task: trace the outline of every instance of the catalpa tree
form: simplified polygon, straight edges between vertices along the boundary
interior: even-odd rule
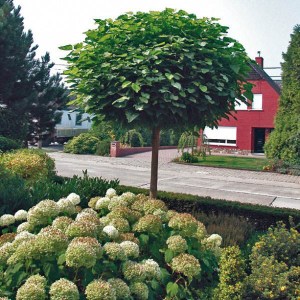
[[[74,45],[67,45],[60,48],[69,52],[65,59],[68,63],[68,69],[65,74],[73,92],[77,97],[74,104],[83,106],[89,112],[97,116],[132,127],[146,126],[152,129],[152,153],[150,195],[155,199],[157,192],[158,155],[160,130],[177,127],[190,128],[196,125],[201,128],[217,126],[219,119],[230,115],[237,99],[245,101],[243,95],[251,99],[251,85],[245,81],[249,69],[248,64],[249,60],[242,45],[235,40],[227,36],[227,27],[220,25],[216,19],[200,18],[181,10],[167,9],[161,12],[149,12],[127,13],[115,19],[95,20],[98,27],[87,32],[84,42]]]

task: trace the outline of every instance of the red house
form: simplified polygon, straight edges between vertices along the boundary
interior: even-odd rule
[[[256,63],[251,64],[251,70],[249,76],[248,81],[255,85],[252,90],[254,97],[252,104],[249,100],[249,106],[243,103],[239,103],[236,108],[235,118],[232,117],[228,120],[224,119],[220,120],[218,129],[205,128],[204,133],[206,136],[210,145],[214,152],[237,153],[245,154],[254,153],[264,153],[263,147],[266,139],[274,127],[274,121],[277,110],[280,93],[280,87],[263,69],[263,57],[255,57]]]

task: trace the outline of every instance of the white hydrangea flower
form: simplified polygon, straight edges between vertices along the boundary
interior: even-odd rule
[[[31,227],[29,223],[28,222],[24,222],[20,224],[17,228],[17,233],[20,233],[24,231],[29,231]]]
[[[66,199],[71,201],[74,205],[78,205],[80,202],[80,196],[75,193],[72,193],[68,195]]]
[[[128,203],[122,199],[122,198],[118,196],[115,196],[111,198],[109,203],[108,208],[110,211],[117,207],[123,207],[128,205]]]
[[[20,210],[16,212],[14,216],[16,221],[22,221],[27,220],[27,211],[25,210]]]
[[[103,228],[103,232],[105,232],[111,239],[115,239],[118,238],[119,234],[118,230],[113,226],[112,225],[108,225]]]
[[[213,234],[209,236],[206,240],[206,241],[208,244],[213,246],[214,247],[220,247],[222,243],[222,237],[220,235],[216,234]]]
[[[116,190],[112,188],[110,188],[106,191],[106,195],[105,196],[109,198],[111,198],[115,196],[117,196]]]
[[[76,213],[76,210],[75,205],[70,199],[62,198],[56,202],[60,210],[60,212],[69,214],[71,215]]]
[[[15,223],[15,217],[13,215],[9,214],[5,214],[1,216],[0,219],[0,226],[2,226],[2,227],[11,225]]]
[[[85,208],[80,212],[82,213],[86,213],[97,216],[97,213],[94,209],[90,208]]]
[[[139,255],[139,246],[135,243],[131,241],[124,241],[120,243],[120,245],[123,249],[124,250],[127,257],[133,258],[137,258]]]
[[[15,240],[16,241],[25,240],[30,239],[35,237],[35,235],[27,231],[22,231],[22,232],[16,235]]]
[[[95,209],[98,210],[103,209],[107,209],[110,202],[110,198],[107,197],[103,197],[98,200],[97,201],[95,205]]]
[[[147,274],[150,279],[155,278],[159,280],[161,277],[161,271],[158,263],[152,259],[146,259],[148,260],[144,260],[143,263]]]

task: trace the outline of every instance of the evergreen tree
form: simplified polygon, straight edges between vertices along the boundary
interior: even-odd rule
[[[50,61],[50,57],[48,53],[39,60],[36,59],[35,66],[32,71],[32,76],[33,86],[29,110],[29,136],[37,138],[39,142],[39,146],[41,146],[41,142],[49,137],[54,130],[55,124],[59,122],[62,114],[56,111],[62,109],[65,105],[67,101],[67,91],[61,82],[62,78],[58,74],[50,76],[50,71],[53,65]]]
[[[280,98],[279,107],[275,122],[275,128],[266,144],[265,149],[266,153],[269,158],[281,159],[293,163],[300,163],[300,25],[295,25],[291,40],[286,53],[282,55],[284,60],[282,64],[282,93]]]
[[[5,135],[13,138],[24,139],[26,135],[26,111],[31,91],[31,82],[28,75],[34,63],[35,51],[37,47],[32,45],[33,41],[32,33],[24,31],[23,19],[20,14],[20,7],[16,8],[14,6],[12,0],[0,0],[0,106],[1,110],[0,112],[1,118],[0,135]],[[10,126],[13,121],[19,130],[12,132]]]

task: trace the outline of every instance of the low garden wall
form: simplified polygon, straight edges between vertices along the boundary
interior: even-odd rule
[[[137,153],[140,153],[150,151],[152,150],[152,147],[122,147],[120,142],[116,141],[112,141],[110,147],[110,156],[113,157],[121,157]],[[160,146],[160,149],[177,149],[177,146]]]

